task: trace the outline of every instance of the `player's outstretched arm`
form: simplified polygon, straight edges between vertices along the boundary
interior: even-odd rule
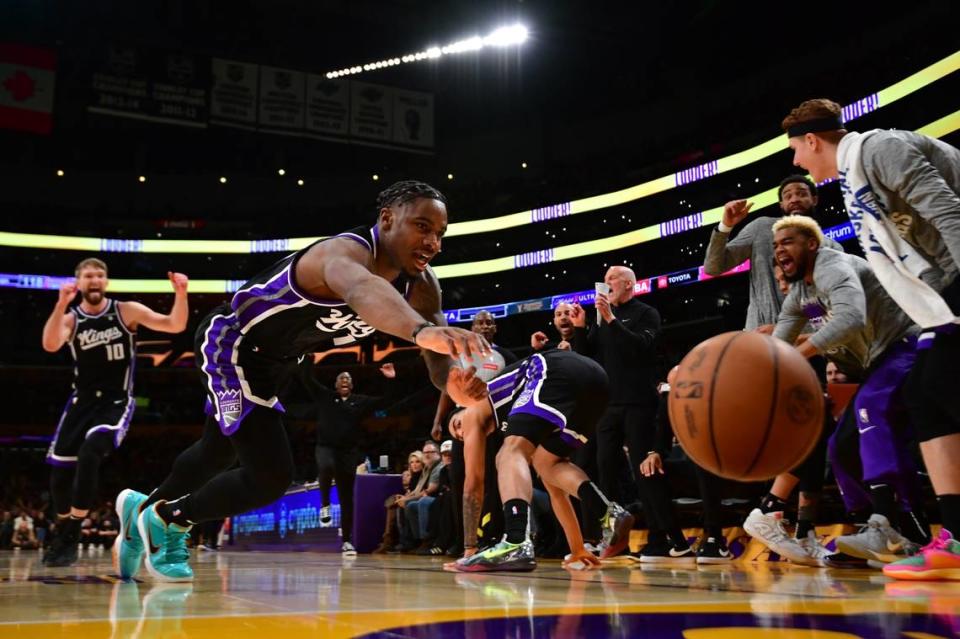
[[[168,276],[174,289],[175,296],[173,306],[168,314],[159,313],[138,302],[121,302],[120,307],[123,320],[132,330],[136,330],[141,325],[156,331],[170,333],[179,333],[186,329],[189,312],[187,299],[188,277],[182,273],[168,272]]]

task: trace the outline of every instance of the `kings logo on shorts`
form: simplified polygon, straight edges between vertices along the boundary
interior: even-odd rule
[[[217,391],[218,405],[220,411],[225,421],[229,423],[236,421],[240,416],[242,405],[242,397],[240,390],[231,389],[229,390]]]

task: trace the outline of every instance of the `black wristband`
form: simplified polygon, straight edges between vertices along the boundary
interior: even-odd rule
[[[417,326],[413,331],[411,337],[413,342],[416,346],[416,339],[418,334],[425,328],[437,326],[433,322],[425,321]]]

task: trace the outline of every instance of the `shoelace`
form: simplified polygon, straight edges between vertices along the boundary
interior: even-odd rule
[[[186,563],[189,558],[189,552],[186,545],[186,540],[189,533],[185,531],[183,532],[174,530],[172,526],[168,526],[165,537],[166,557],[169,562],[174,563]]]

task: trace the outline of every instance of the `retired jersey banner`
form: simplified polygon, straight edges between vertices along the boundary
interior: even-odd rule
[[[261,129],[287,132],[302,133],[304,128],[305,102],[305,73],[288,69],[260,66],[260,88],[259,121]]]
[[[387,143],[392,142],[393,134],[393,89],[380,85],[351,81],[351,137],[373,140]]]
[[[196,56],[175,52],[148,50],[116,45],[107,48],[91,78],[93,100],[87,111],[94,113],[186,126],[205,128],[208,114],[207,92],[209,85],[209,64]]]
[[[52,129],[52,116],[54,101],[56,54],[53,50],[9,43],[0,43],[0,127],[20,130],[49,135]]]
[[[349,91],[349,82],[345,80],[329,79],[322,75],[308,74],[307,79],[307,116],[306,127],[308,132],[339,137],[346,137],[349,133],[350,96]]]
[[[211,123],[255,127],[257,120],[259,65],[217,58],[213,58],[211,67],[212,75],[210,118]]]
[[[433,95],[428,93],[394,89],[394,113],[393,142],[403,145],[430,148],[434,147]]]

